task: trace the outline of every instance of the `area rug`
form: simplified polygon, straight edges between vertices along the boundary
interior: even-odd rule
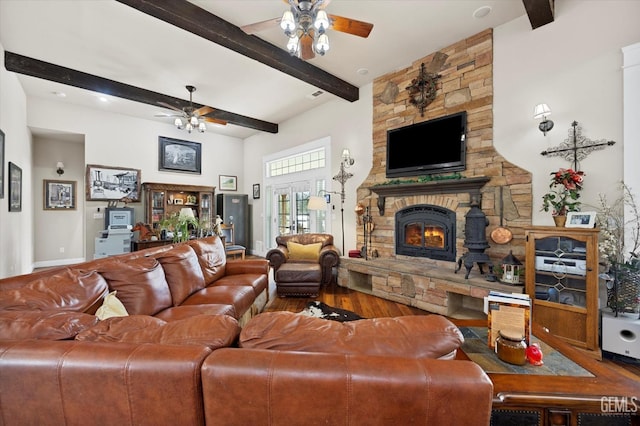
[[[364,318],[351,311],[339,308],[332,307],[320,301],[314,301],[308,303],[306,307],[300,314],[308,316],[341,322],[359,320]]]

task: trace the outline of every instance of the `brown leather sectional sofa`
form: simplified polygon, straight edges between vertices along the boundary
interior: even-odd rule
[[[451,359],[462,340],[456,327],[440,316],[392,318],[359,321],[343,324],[284,312],[259,314],[267,301],[269,267],[266,259],[226,261],[221,241],[215,237],[183,243],[0,280],[0,425],[51,424],[157,425],[334,424],[488,424],[493,386],[484,372],[474,363]],[[107,294],[114,289],[130,315],[99,321],[94,314]]]

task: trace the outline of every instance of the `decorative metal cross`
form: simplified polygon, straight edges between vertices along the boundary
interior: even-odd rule
[[[569,137],[562,143],[558,146],[541,152],[542,156],[559,156],[563,157],[568,161],[573,161],[574,166],[572,170],[578,170],[578,162],[587,157],[587,155],[594,151],[603,149],[607,146],[615,145],[615,141],[608,141],[604,139],[593,141],[582,135],[582,130],[577,121],[573,121],[572,128],[568,130]]]

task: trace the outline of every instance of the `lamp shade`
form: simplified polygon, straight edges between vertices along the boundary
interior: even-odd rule
[[[183,218],[196,218],[192,209],[188,207],[185,207],[180,210],[179,216]]]
[[[534,111],[534,119],[538,119],[543,118],[551,114],[551,110],[548,105],[543,103],[544,104],[539,104],[535,106]]]
[[[320,196],[311,196],[310,198],[309,196],[308,207],[307,205],[308,210],[326,210],[327,206],[327,204],[325,198]]]

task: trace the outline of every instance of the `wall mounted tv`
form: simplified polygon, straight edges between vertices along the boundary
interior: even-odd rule
[[[451,172],[465,170],[466,164],[465,160],[466,120],[466,111],[387,131],[386,177],[413,176]]]

